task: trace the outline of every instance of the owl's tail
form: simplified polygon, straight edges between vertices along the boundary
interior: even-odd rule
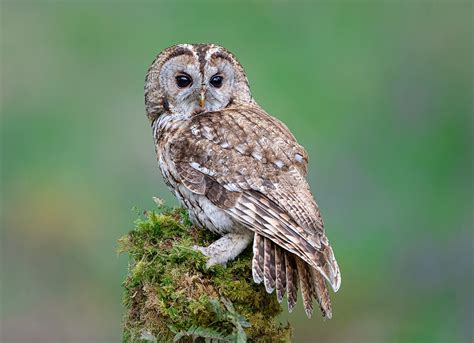
[[[268,293],[272,293],[275,288],[278,301],[281,302],[285,293],[287,294],[288,308],[291,313],[296,304],[298,287],[300,288],[306,314],[310,318],[313,312],[313,298],[316,299],[324,317],[328,318],[332,318],[332,309],[328,290],[325,278],[315,269],[298,257],[291,253],[286,251],[268,239],[258,234],[254,234],[253,257],[252,266],[253,278],[256,283],[263,282]]]

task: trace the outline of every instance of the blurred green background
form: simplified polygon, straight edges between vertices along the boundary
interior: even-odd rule
[[[130,208],[153,208],[152,196],[164,197],[169,204],[177,204],[163,184],[156,164],[151,133],[144,111],[143,86],[146,69],[159,51],[178,42],[216,42],[233,51],[246,69],[254,97],[267,111],[285,122],[310,154],[309,181],[323,211],[327,231],[342,270],[342,290],[332,295],[335,317],[327,322],[318,317],[306,319],[300,303],[294,314],[282,316],[295,326],[294,342],[472,342],[473,115],[473,47],[472,2],[441,1],[333,2],[308,3],[224,2],[45,2],[1,1],[1,8],[1,313],[1,342],[117,342],[121,334],[121,283],[126,274],[127,256],[116,256],[117,239],[131,229],[136,215]]]

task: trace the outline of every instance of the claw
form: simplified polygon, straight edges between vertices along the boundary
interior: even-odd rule
[[[206,268],[208,269],[217,264],[221,264],[225,266],[225,262],[221,262],[217,256],[212,255],[212,253],[210,253],[206,247],[202,247],[197,245],[195,245],[191,248],[194,250],[200,252],[205,256],[209,258],[208,259],[206,263]]]
[[[223,236],[209,246],[205,247],[194,245],[193,250],[201,252],[204,255],[208,257],[206,267],[209,268],[217,264],[225,266],[227,261],[231,261],[245,249],[252,241],[254,233],[248,230],[240,232],[230,233]]]
[[[191,248],[195,251],[196,251],[200,252],[206,256],[208,256],[207,251],[205,247],[197,246],[199,245],[195,245]]]

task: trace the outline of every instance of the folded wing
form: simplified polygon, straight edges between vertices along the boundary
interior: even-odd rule
[[[175,162],[176,177],[191,191],[208,197],[211,202],[231,215],[235,220],[255,232],[253,268],[253,277],[256,282],[263,282],[268,292],[275,290],[280,301],[287,292],[289,308],[292,309],[296,301],[296,290],[300,287],[306,311],[309,317],[312,311],[312,298],[316,298],[325,316],[331,317],[331,307],[324,279],[328,281],[336,292],[340,286],[340,272],[332,250],[326,237],[319,209],[304,178],[307,166],[307,154],[284,125],[254,105],[241,109],[226,109],[218,112],[196,115],[187,127],[183,128],[178,140],[170,148],[171,160]]]

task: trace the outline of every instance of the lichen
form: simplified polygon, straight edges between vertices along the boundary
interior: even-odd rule
[[[206,246],[219,238],[208,231],[199,229],[191,224],[185,211],[181,209],[172,209],[159,206],[158,210],[146,211],[136,220],[134,229],[119,240],[121,252],[127,252],[129,256],[128,274],[123,284],[125,290],[123,300],[126,310],[122,342],[189,342],[196,341],[229,342],[290,342],[291,326],[280,324],[276,317],[281,313],[281,308],[274,295],[268,294],[263,286],[255,284],[252,279],[251,266],[251,249],[248,249],[235,260],[224,266],[219,265],[206,269],[206,257],[192,248],[195,245]]]

